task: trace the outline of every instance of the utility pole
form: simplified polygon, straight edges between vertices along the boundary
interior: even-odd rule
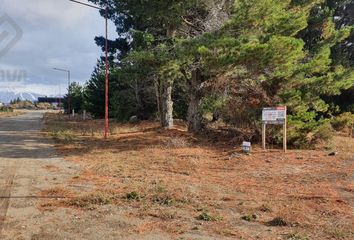
[[[103,11],[105,12],[105,37],[106,35],[105,42],[105,52],[106,58],[105,65],[106,63],[105,83],[105,123],[104,138],[106,139],[108,138],[109,126],[109,70],[108,51],[108,7],[104,8],[74,0],[69,0],[69,1],[82,5]]]
[[[71,80],[71,71],[69,70],[58,68],[52,68],[57,71],[65,72],[67,73],[68,81],[68,113],[70,117],[71,111],[71,94],[70,90]]]

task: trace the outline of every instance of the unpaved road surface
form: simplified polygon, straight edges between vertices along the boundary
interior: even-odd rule
[[[41,135],[41,120],[44,113],[40,111],[31,111],[22,115],[10,118],[0,118],[0,228],[1,234],[0,239],[51,239],[46,237],[40,238],[35,237],[42,232],[45,225],[51,222],[50,215],[46,215],[39,211],[37,207],[39,202],[45,197],[37,195],[43,190],[56,185],[64,181],[77,171],[76,167],[56,157],[52,144],[50,141]],[[57,171],[51,171],[54,167]]]
[[[64,208],[59,208],[52,211],[40,211],[42,204],[48,202],[59,202],[64,200],[57,196],[43,196],[43,191],[58,188],[68,188],[79,194],[86,191],[92,187],[89,183],[81,185],[75,184],[70,181],[80,173],[81,169],[78,165],[62,159],[56,155],[53,142],[41,134],[43,111],[30,111],[23,115],[10,118],[0,118],[0,236],[0,240],[8,239],[29,240],[74,240],[119,239],[130,240],[140,239],[149,240],[172,239],[168,235],[158,232],[153,232],[141,235],[131,229],[144,223],[137,219],[126,217],[123,213],[127,207],[103,206],[93,211],[83,211],[78,209]]]

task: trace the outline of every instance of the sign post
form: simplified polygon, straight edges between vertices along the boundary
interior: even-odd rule
[[[265,151],[266,148],[266,124],[264,123],[262,123],[262,146]]]
[[[283,147],[285,154],[287,151],[287,124],[286,113],[285,115],[285,120],[283,126]],[[285,113],[286,111],[286,106],[285,108]]]
[[[287,150],[287,109],[286,105],[281,107],[269,108],[264,108],[262,112],[262,144],[264,151],[266,148],[266,126],[269,125],[283,125],[283,148],[285,153]]]

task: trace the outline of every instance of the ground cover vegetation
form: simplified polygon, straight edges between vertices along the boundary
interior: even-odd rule
[[[242,154],[240,148],[228,141],[218,141],[189,133],[183,121],[175,121],[174,129],[167,130],[161,129],[158,122],[143,121],[138,124],[112,122],[109,140],[103,139],[102,126],[105,120],[82,120],[54,113],[47,113],[44,118],[45,132],[56,140],[56,149],[66,160],[80,167],[80,171],[69,178],[67,182],[58,182],[48,189],[39,194],[45,197],[38,204],[38,208],[43,211],[56,213],[64,210],[85,221],[84,227],[93,228],[86,223],[96,219],[109,228],[113,235],[115,231],[126,233],[126,239],[134,235],[133,239],[260,239],[264,240],[323,239],[351,240],[354,236],[353,220],[354,194],[353,170],[354,139],[346,136],[335,136],[326,146],[326,150],[292,150],[285,154],[278,150],[264,151],[258,148],[253,149],[251,155]],[[53,173],[67,170],[48,166]],[[124,224],[118,220],[127,219]]]

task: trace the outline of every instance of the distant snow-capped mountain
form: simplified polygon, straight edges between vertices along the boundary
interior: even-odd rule
[[[22,100],[36,101],[38,98],[39,97],[44,97],[44,96],[39,94],[27,92],[21,92],[17,93],[8,91],[0,91],[0,102],[7,103],[8,103],[12,100],[19,98]]]

